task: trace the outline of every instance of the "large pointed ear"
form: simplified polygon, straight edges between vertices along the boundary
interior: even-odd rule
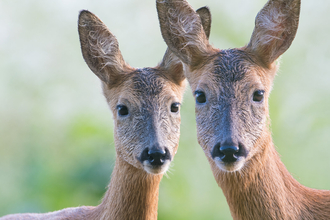
[[[203,28],[207,38],[209,39],[211,28],[211,21],[212,23],[211,13],[208,7],[206,6],[199,8],[196,12],[200,17],[202,24]]]
[[[271,64],[281,55],[289,48],[296,34],[298,26],[300,9],[300,0],[269,0],[264,7],[258,14],[255,21],[255,27],[250,41],[246,49],[255,54],[258,58],[265,66],[269,66]]]
[[[105,83],[109,85],[115,84],[122,76],[124,72],[130,68],[125,62],[121,54],[117,40],[114,36],[103,23],[100,19],[90,12],[85,10],[82,10],[79,15],[78,25],[78,29],[83,57],[90,69]]]
[[[176,83],[180,85],[181,85],[185,78],[181,61],[177,58],[177,56],[172,53],[168,48],[159,67],[165,69],[170,76],[174,81]],[[201,8],[200,8],[196,11],[200,17],[203,28],[207,38],[209,38],[211,26],[211,15],[210,11],[208,7],[203,7]]]
[[[179,57],[181,61],[193,68],[199,65],[214,51],[207,38],[202,26],[202,22],[200,17],[192,8],[186,0],[157,0],[156,2],[161,31],[163,37],[170,50],[177,56]]]

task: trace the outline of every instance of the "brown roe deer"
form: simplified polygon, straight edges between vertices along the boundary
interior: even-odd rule
[[[157,219],[157,215],[159,184],[163,175],[167,170],[178,148],[180,129],[180,117],[179,110],[186,82],[183,72],[181,61],[168,50],[166,52],[161,63],[155,68],[136,69],[129,66],[124,60],[119,49],[118,43],[115,37],[98,17],[87,11],[82,11],[79,16],[78,27],[83,57],[90,68],[101,80],[104,94],[112,112],[115,124],[115,133],[116,161],[109,186],[101,204],[95,207],[87,206],[69,208],[54,212],[42,214],[20,214],[4,216],[1,220],[14,219],[71,219],[84,219],[89,220],[93,219],[130,220],[153,220]],[[208,8],[203,7],[197,11],[208,36],[211,21]]]
[[[183,61],[185,73],[196,100],[196,116],[198,140],[210,164],[214,177],[225,195],[234,219],[250,220],[271,219],[330,219],[330,191],[310,189],[302,185],[292,177],[281,161],[272,141],[269,116],[268,99],[278,66],[276,59],[289,48],[295,36],[298,25],[300,9],[300,0],[269,0],[256,17],[255,26],[250,42],[242,48],[223,50],[217,49],[210,45],[196,14],[186,0],[157,0],[157,7],[162,35],[170,50]]]

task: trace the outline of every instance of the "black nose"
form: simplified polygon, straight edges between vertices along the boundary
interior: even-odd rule
[[[237,159],[239,157],[235,154],[238,153],[239,149],[237,146],[223,146],[221,147],[220,148],[220,159],[225,162],[235,162]]]
[[[240,147],[232,143],[228,144],[224,144],[222,145],[219,143],[215,145],[211,153],[213,159],[217,157],[218,157],[224,162],[228,163],[237,161],[238,157],[241,156],[239,152],[240,152]]]
[[[147,160],[151,165],[156,166],[160,166],[164,164],[167,159],[170,159],[170,154],[167,148],[152,148],[150,149],[146,148],[142,153],[140,159],[141,163],[142,162]]]
[[[163,165],[165,161],[166,157],[166,151],[162,149],[152,149],[148,151],[148,161],[149,161],[151,165]]]

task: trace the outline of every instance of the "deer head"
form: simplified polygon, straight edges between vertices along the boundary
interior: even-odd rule
[[[90,69],[101,79],[103,87],[104,94],[112,112],[115,124],[115,141],[117,156],[128,163],[137,168],[143,169],[147,172],[153,174],[162,174],[167,170],[178,148],[181,121],[179,111],[186,82],[183,72],[182,63],[171,51],[167,50],[160,64],[154,68],[146,68],[138,69],[130,67],[124,60],[119,49],[118,43],[115,37],[108,29],[99,18],[87,11],[82,11],[79,16],[78,26],[82,52],[84,58]],[[204,8],[200,10],[201,17],[206,19],[202,22],[207,26],[210,22],[208,10]]]
[[[251,39],[247,46],[240,48],[224,50],[217,49],[210,45],[197,15],[186,0],[157,0],[157,7],[162,35],[169,48],[184,64],[185,73],[196,100],[196,116],[198,140],[210,162],[215,164],[222,170],[228,172],[238,171],[247,166],[251,159],[261,154],[265,149],[265,139],[269,131],[268,98],[272,87],[272,83],[277,69],[276,59],[289,48],[295,36],[298,26],[300,6],[300,0],[269,0],[256,17],[255,26]]]

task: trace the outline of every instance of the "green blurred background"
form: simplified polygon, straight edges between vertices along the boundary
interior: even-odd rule
[[[0,0],[0,216],[11,213],[24,212],[47,212],[74,206],[99,204],[110,178],[115,158],[112,116],[102,95],[99,79],[89,69],[82,59],[77,31],[77,22],[78,12],[82,9],[88,9],[100,17],[117,37],[125,60],[133,67],[155,66],[161,59],[166,48],[160,33],[154,1],[124,0],[31,0],[27,1],[11,0]],[[320,189],[330,189],[330,119],[329,115],[330,101],[330,72],[328,64],[330,60],[330,0],[302,0],[301,18],[297,35],[291,47],[281,59],[281,67],[278,73],[270,100],[270,110],[274,141],[288,170],[304,185]],[[204,154],[197,142],[194,115],[194,102],[192,98],[191,91],[187,89],[181,113],[182,119],[180,146],[168,176],[163,178],[160,188],[159,211],[159,219],[231,219],[228,207],[220,188],[216,184]],[[254,18],[267,0],[217,0],[189,0],[195,9],[205,5],[209,6],[213,15],[213,23],[210,40],[215,46],[223,49],[243,46],[248,42],[254,26]]]

